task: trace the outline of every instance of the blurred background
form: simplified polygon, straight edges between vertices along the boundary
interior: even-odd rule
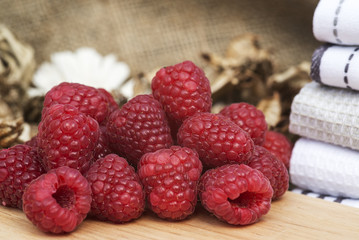
[[[128,63],[133,73],[151,71],[154,67],[169,65],[188,59],[193,61],[200,65],[200,51],[211,51],[219,54],[224,52],[230,40],[238,35],[250,32],[258,35],[263,46],[272,50],[275,58],[276,69],[281,70],[305,60],[309,61],[313,51],[318,44],[312,34],[312,19],[314,10],[318,0],[198,0],[194,1],[186,0],[160,0],[156,1],[134,0],[130,1],[92,0],[66,0],[60,1],[38,0],[27,1],[19,0],[0,0],[0,22],[6,25],[21,39],[33,46],[35,50],[35,58],[38,63],[49,59],[51,53],[66,50],[74,50],[83,46],[93,47],[102,54],[115,53],[120,60]]]
[[[299,136],[289,133],[289,118],[291,111],[292,100],[305,84],[312,80],[309,75],[313,51],[322,44],[315,39],[312,32],[313,14],[319,0],[159,0],[155,1],[135,0],[0,0],[0,149],[27,141],[37,134],[37,127],[40,120],[45,93],[54,86],[63,81],[78,82],[98,88],[104,88],[110,92],[120,106],[137,94],[151,93],[150,83],[156,71],[163,67],[189,60],[204,69],[211,85],[213,103],[212,112],[217,113],[225,106],[235,102],[247,102],[254,105],[264,113],[269,129],[282,133],[295,143]],[[311,152],[304,151],[308,154],[308,164],[312,165]],[[298,166],[302,166],[302,155],[299,151]],[[319,151],[313,148],[313,157]],[[301,193],[308,193],[308,191],[297,190]],[[324,159],[319,159],[318,167]],[[343,1],[336,0],[340,6]],[[310,183],[315,178],[309,177]],[[325,196],[316,194],[321,198]]]
[[[211,84],[213,103],[213,112],[218,112],[223,106],[233,102],[243,101],[253,104],[263,111],[270,128],[281,132],[291,137],[288,130],[290,108],[293,97],[297,94],[302,86],[309,81],[310,62],[313,51],[320,43],[315,40],[312,33],[312,18],[318,0],[199,0],[195,1],[183,0],[160,0],[156,1],[134,0],[130,1],[90,0],[66,0],[60,1],[38,0],[27,1],[17,0],[0,0],[0,147],[7,147],[16,143],[20,134],[21,141],[25,141],[37,133],[37,125],[40,120],[44,93],[62,81],[78,81],[85,84],[104,88],[113,94],[120,106],[135,95],[150,92],[150,83],[153,75],[159,68],[189,60],[203,68]]]

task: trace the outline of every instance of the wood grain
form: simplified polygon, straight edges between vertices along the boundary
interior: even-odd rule
[[[232,226],[219,221],[202,208],[198,208],[193,216],[186,220],[179,222],[169,222],[160,219],[148,211],[138,220],[125,224],[114,224],[106,222],[101,222],[94,219],[87,219],[72,233],[59,236],[40,232],[24,215],[20,210],[0,207],[0,239],[25,239],[29,240],[38,239],[120,239],[183,239],[224,239],[246,239],[250,240],[261,239],[288,239],[292,240],[299,239],[336,239],[359,239],[359,209],[290,192],[287,192],[281,200],[273,202],[270,212],[257,223],[249,226]]]

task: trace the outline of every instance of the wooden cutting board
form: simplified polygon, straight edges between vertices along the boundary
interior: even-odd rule
[[[40,232],[25,216],[20,210],[0,207],[0,240],[7,240],[24,239],[28,240],[39,239],[87,239],[158,239],[178,240],[191,239],[202,239],[206,240],[213,239],[223,240],[228,239],[246,239],[250,240],[263,239],[283,239],[287,240],[300,239],[336,239],[350,240],[359,239],[359,209],[343,205],[290,192],[288,192],[278,201],[273,202],[270,212],[257,223],[249,226],[232,226],[219,221],[202,208],[198,208],[193,216],[186,220],[179,222],[169,222],[160,219],[148,211],[138,220],[125,224],[115,224],[98,221],[94,219],[87,219],[72,233],[59,236]]]

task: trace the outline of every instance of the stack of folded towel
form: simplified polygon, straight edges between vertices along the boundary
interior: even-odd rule
[[[293,191],[328,200],[338,202],[352,206],[359,207],[359,13],[359,0],[321,0],[315,11],[313,21],[313,31],[316,39],[327,43],[315,50],[312,58],[311,77],[315,81],[306,85],[294,99],[292,103],[289,128],[291,132],[302,137],[296,143],[293,149],[290,166],[291,182],[300,188]]]

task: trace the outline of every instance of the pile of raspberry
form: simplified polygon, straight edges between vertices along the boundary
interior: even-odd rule
[[[30,221],[44,232],[61,233],[74,231],[87,216],[91,215],[103,221],[122,223],[139,218],[146,209],[167,220],[181,220],[190,216],[200,204],[213,215],[219,219],[233,225],[248,225],[256,222],[269,211],[272,201],[281,197],[288,188],[288,166],[292,147],[287,138],[279,133],[268,131],[263,113],[255,107],[247,103],[233,103],[217,114],[210,113],[212,104],[210,83],[202,70],[189,60],[178,64],[160,69],[152,80],[152,94],[138,95],[119,108],[110,93],[105,90],[74,83],[61,83],[46,94],[37,136],[27,142],[0,151],[0,199],[3,206],[21,208]]]

